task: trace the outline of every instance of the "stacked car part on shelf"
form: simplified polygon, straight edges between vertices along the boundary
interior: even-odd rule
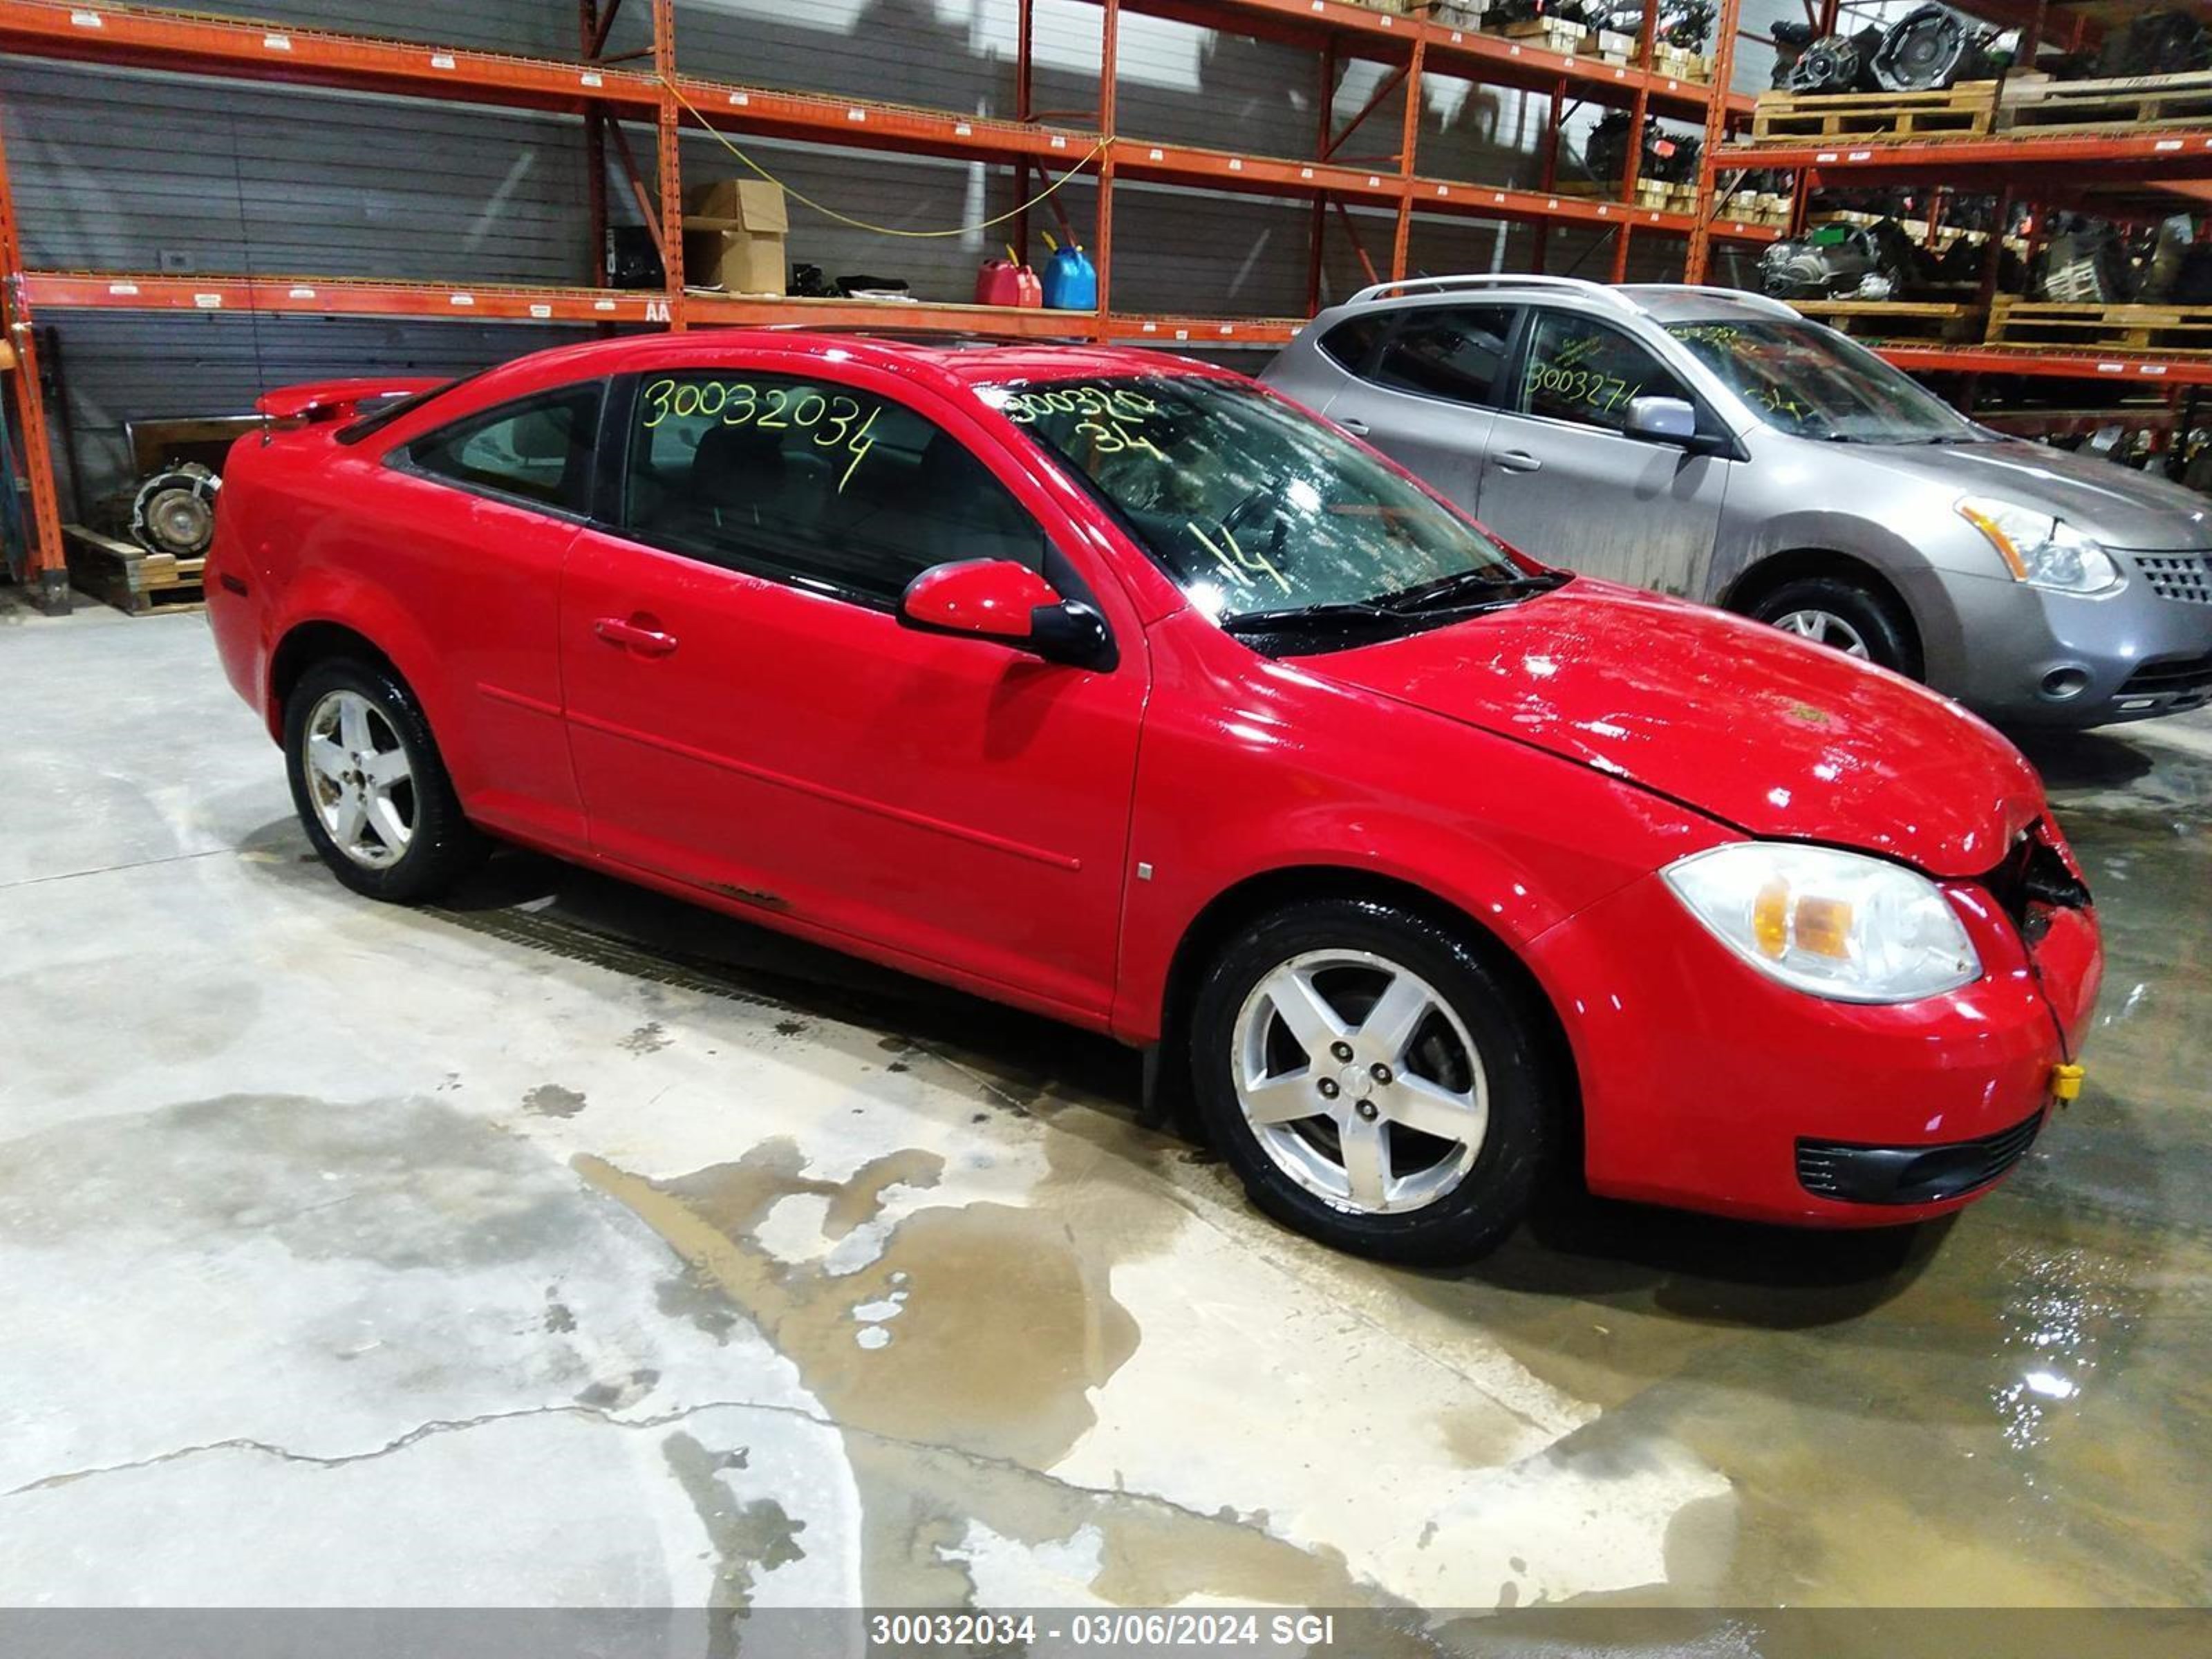
[[[1771,82],[1776,89],[1813,94],[1856,92],[1923,92],[1942,90],[1995,75],[2006,59],[1999,32],[1974,26],[1942,5],[1924,3],[1889,26],[1869,25],[1852,33],[1818,34],[1811,26],[1785,21],[1773,31],[1778,55]]]

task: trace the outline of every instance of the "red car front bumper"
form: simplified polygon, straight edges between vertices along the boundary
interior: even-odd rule
[[[1859,1226],[1907,1224],[1957,1208],[1994,1184],[2034,1139],[2052,1099],[2055,1068],[2073,1059],[2091,1018],[2101,976],[2101,949],[2094,910],[2051,908],[2033,953],[1987,890],[1972,884],[1945,884],[1984,966],[1980,980],[1948,994],[1901,1005],[1848,1005],[1801,994],[1762,976],[1712,938],[1656,875],[1637,882],[1540,938],[1531,960],[1560,1012],[1576,1060],[1583,1106],[1588,1183],[1601,1194],[1795,1224]]]

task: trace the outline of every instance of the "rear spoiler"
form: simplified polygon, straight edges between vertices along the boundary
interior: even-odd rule
[[[453,383],[450,377],[364,377],[307,383],[270,391],[256,400],[257,411],[273,419],[320,422],[348,418],[362,404],[391,398],[416,396],[439,390]]]

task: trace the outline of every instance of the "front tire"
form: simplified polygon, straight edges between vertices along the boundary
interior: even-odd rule
[[[1794,579],[1761,597],[1748,611],[1755,619],[1917,679],[1923,675],[1920,655],[1910,625],[1893,600],[1858,582],[1839,576],[1815,576]]]
[[[1227,945],[1200,983],[1191,1021],[1193,1086],[1210,1136],[1261,1210],[1331,1247],[1382,1260],[1429,1265],[1462,1264],[1494,1246],[1518,1223],[1560,1134],[1559,1079],[1526,994],[1472,946],[1465,933],[1408,908],[1377,900],[1336,899],[1296,904],[1266,917]]]
[[[465,817],[425,718],[406,684],[384,665],[351,658],[332,658],[313,664],[303,673],[285,703],[285,749],[291,793],[302,825],[322,860],[342,884],[364,896],[398,904],[419,902],[441,892],[481,857],[484,843]]]

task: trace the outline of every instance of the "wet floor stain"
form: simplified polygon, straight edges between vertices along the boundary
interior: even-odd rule
[[[696,1290],[717,1290],[798,1364],[805,1384],[840,1424],[902,1441],[957,1444],[977,1455],[1044,1468],[1057,1461],[1096,1420],[1088,1399],[1136,1349],[1136,1324],[1112,1297],[1101,1267],[1077,1246],[1066,1220],[1048,1212],[989,1203],[921,1210],[904,1219],[869,1267],[848,1275],[777,1261],[753,1237],[772,1205],[795,1193],[829,1198],[823,1235],[838,1237],[872,1216],[889,1186],[928,1174],[934,1159],[872,1164],[843,1183],[811,1178],[789,1141],[771,1141],[741,1161],[668,1181],[648,1181],[592,1156],[575,1160],[583,1178],[633,1209],[684,1257]],[[873,1301],[896,1308],[896,1335],[867,1346],[855,1340],[854,1308]]]
[[[741,1650],[742,1621],[727,1616],[750,1607],[757,1577],[805,1557],[799,1539],[807,1523],[793,1518],[773,1498],[739,1503],[720,1481],[722,1473],[747,1467],[747,1453],[743,1448],[713,1452],[687,1432],[670,1435],[661,1446],[668,1467],[697,1512],[716,1559],[707,1604],[710,1615],[707,1652],[712,1659],[734,1655]]]
[[[550,1083],[538,1085],[524,1095],[522,1102],[525,1109],[535,1115],[556,1118],[572,1118],[582,1110],[587,1103],[584,1093]]]
[[[653,1021],[638,1025],[617,1045],[630,1054],[642,1057],[668,1048],[673,1040],[667,1033],[660,1022]]]

